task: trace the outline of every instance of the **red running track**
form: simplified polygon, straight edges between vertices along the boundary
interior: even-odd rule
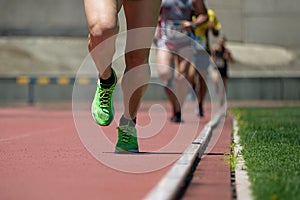
[[[168,111],[167,116],[162,114],[160,109],[152,109],[151,115],[147,114],[152,103],[144,103],[138,116],[138,124],[142,125],[138,130],[156,130],[155,135],[145,135],[139,140],[140,150],[146,153],[130,155],[118,155],[113,153],[113,145],[99,154],[121,161],[115,166],[110,166],[101,162],[101,158],[91,154],[93,147],[85,147],[79,138],[86,133],[77,133],[70,105],[64,106],[25,106],[17,108],[10,107],[0,108],[0,199],[20,199],[24,200],[41,199],[62,199],[66,200],[91,199],[142,199],[158,182],[171,166],[172,162],[162,165],[165,160],[176,160],[184,150],[192,141],[195,136],[194,132],[199,133],[205,123],[210,120],[208,107],[206,113],[207,117],[199,119],[194,112],[196,105],[192,103],[187,103],[184,114],[185,123],[178,125],[168,121],[170,111],[167,103],[161,102],[160,105]],[[114,145],[117,138],[115,122],[109,127],[103,129],[107,139]],[[151,171],[151,167],[136,173],[127,173],[122,171],[133,171],[151,165],[157,165],[157,169]],[[155,127],[155,124],[147,127],[150,123],[150,118],[155,122],[163,122],[161,127]],[[86,111],[86,117],[78,120],[87,120],[89,124],[91,120],[90,114]],[[170,148],[166,150],[162,148],[170,143]],[[175,140],[179,135],[184,136],[179,140]],[[100,128],[93,123],[93,127]],[[124,170],[123,166],[129,167]]]

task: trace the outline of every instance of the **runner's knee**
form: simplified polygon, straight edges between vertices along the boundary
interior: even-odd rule
[[[161,81],[165,82],[169,81],[172,77],[173,69],[172,71],[171,67],[161,64],[158,64],[157,69],[158,74]]]
[[[100,19],[94,22],[89,26],[89,30],[91,39],[102,41],[118,33],[118,27],[117,23],[113,21],[109,21],[104,19]]]

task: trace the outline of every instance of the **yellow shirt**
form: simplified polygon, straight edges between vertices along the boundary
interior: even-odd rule
[[[208,27],[207,23],[205,23],[201,25],[196,27],[195,29],[195,33],[196,39],[196,41],[198,36],[198,40],[201,40],[200,44],[202,44],[208,48],[208,41],[207,43],[208,37]],[[214,27],[216,30],[220,30],[221,29],[221,25],[216,16],[215,15],[214,11],[210,9],[207,10],[208,17],[208,21],[213,22],[214,26]],[[193,20],[197,19],[196,18],[194,15]]]

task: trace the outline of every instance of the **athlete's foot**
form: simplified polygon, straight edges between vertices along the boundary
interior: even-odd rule
[[[180,118],[182,117],[172,116],[170,119],[170,121],[176,123],[180,123],[184,121]]]
[[[175,123],[179,123],[183,122],[182,118],[181,117],[181,113],[179,112],[177,113],[175,113],[170,119],[170,121]]]
[[[129,123],[126,125],[119,125],[121,126],[117,127],[118,131],[118,141],[116,145],[115,152],[118,153],[138,153],[139,151],[138,145],[136,128]]]
[[[113,92],[115,88],[117,81],[116,75],[113,69],[112,68],[113,83],[107,86],[100,84],[100,81],[98,81],[97,88],[94,99],[92,105],[92,113],[93,117],[97,124],[98,124],[102,126],[108,126],[112,121],[114,117],[113,96]]]

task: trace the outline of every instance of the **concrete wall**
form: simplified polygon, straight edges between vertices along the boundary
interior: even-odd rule
[[[86,21],[83,4],[83,0],[0,0],[0,34],[5,35],[17,34],[18,35],[83,35],[87,33]]]
[[[271,44],[289,47],[299,47],[300,45],[299,35],[300,29],[300,0],[228,0],[224,1],[216,0],[207,0],[206,2],[210,8],[214,9],[223,26],[223,32],[227,35],[230,40],[252,43]]]
[[[208,7],[212,8],[216,11],[217,15],[223,26],[223,32],[227,35],[230,40],[243,42],[272,44],[293,47],[300,47],[299,35],[300,29],[300,0],[228,0],[224,1],[216,0],[206,0]],[[18,34],[35,35],[86,35],[87,31],[85,15],[84,11],[83,0],[0,0],[0,35]]]
[[[300,0],[254,0],[248,1],[244,0],[244,8],[245,30],[245,42],[269,43],[287,46],[300,46],[299,34],[300,28]]]

